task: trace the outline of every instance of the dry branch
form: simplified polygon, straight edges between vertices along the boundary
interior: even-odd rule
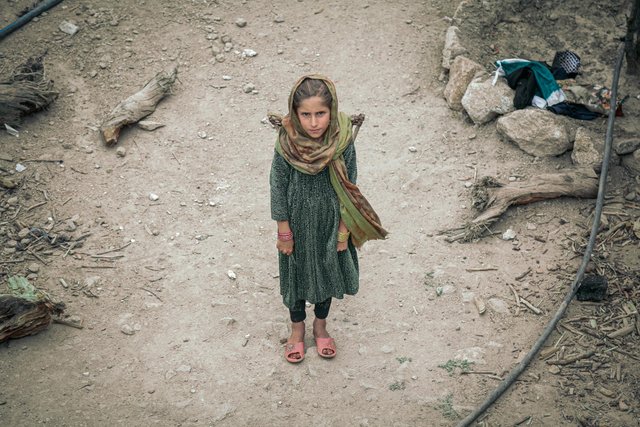
[[[592,169],[587,168],[568,172],[553,174],[546,174],[535,177],[526,182],[514,182],[507,184],[501,183],[491,177],[483,177],[473,188],[473,206],[483,212],[463,227],[447,231],[448,236],[447,241],[469,241],[481,237],[488,229],[489,225],[496,221],[512,205],[522,205],[539,201],[567,196],[582,198],[593,198],[597,195],[598,187],[598,177]]]
[[[0,294],[0,343],[10,339],[22,337],[35,334],[47,328],[51,322],[53,314],[60,315],[64,309],[64,304],[60,302],[53,302],[46,293],[35,289],[24,277],[13,277],[8,280],[13,294]]]
[[[138,92],[118,104],[110,114],[104,121],[100,128],[101,135],[107,145],[111,145],[117,142],[121,129],[125,126],[136,122],[154,112],[157,104],[169,93],[177,77],[177,69],[175,66],[170,72],[162,71],[157,74]]]
[[[18,66],[7,76],[0,79],[0,124],[16,125],[20,123],[21,117],[41,110],[45,108],[55,100],[58,94],[53,89],[53,81],[46,79],[44,73],[43,56],[28,59],[25,63]]]

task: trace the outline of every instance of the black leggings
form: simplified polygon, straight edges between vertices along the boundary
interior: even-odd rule
[[[303,300],[298,300],[290,310],[290,317],[292,322],[300,322],[306,320],[305,301]],[[329,312],[332,298],[331,297],[326,300],[322,302],[314,304],[314,314],[317,319],[327,319]]]

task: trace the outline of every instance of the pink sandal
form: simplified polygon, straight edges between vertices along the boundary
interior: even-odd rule
[[[336,347],[334,339],[329,337],[330,338],[315,338],[316,345],[318,354],[323,358],[330,359],[336,356]],[[329,354],[325,353],[325,349],[331,351]]]
[[[285,347],[285,357],[288,362],[293,363],[299,363],[304,359],[305,355],[304,342],[299,342],[294,344],[287,343]],[[300,357],[294,357],[299,356]]]

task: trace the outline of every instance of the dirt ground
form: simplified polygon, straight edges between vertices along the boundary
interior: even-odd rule
[[[549,159],[535,159],[499,138],[492,124],[476,128],[464,115],[447,109],[440,67],[444,33],[459,4],[456,0],[404,1],[221,0],[100,2],[69,0],[62,3],[1,41],[0,57],[5,70],[46,51],[45,68],[60,95],[48,110],[25,118],[17,136],[0,133],[0,172],[18,180],[19,188],[0,193],[1,279],[20,274],[65,304],[69,321],[82,321],[82,329],[56,323],[40,334],[0,344],[0,424],[8,426],[193,425],[250,426],[305,424],[317,426],[452,426],[472,411],[528,351],[562,301],[575,275],[588,233],[594,200],[558,199],[510,209],[492,229],[496,234],[471,243],[447,243],[440,232],[473,218],[469,185],[485,174],[506,181],[571,167],[569,154]],[[360,186],[390,232],[388,240],[367,243],[360,252],[361,284],[358,295],[333,302],[328,328],[338,345],[338,357],[326,361],[317,355],[308,325],[304,363],[292,365],[284,361],[282,342],[288,335],[288,316],[279,294],[274,222],[270,220],[268,177],[276,132],[264,120],[268,111],[284,112],[290,87],[302,73],[321,72],[335,80],[342,111],[367,114],[357,142]],[[479,421],[483,426],[639,426],[640,400],[640,331],[616,339],[605,336],[638,320],[638,238],[621,228],[599,244],[593,262],[611,283],[605,303],[574,302],[546,346],[558,349],[544,361],[540,356],[505,395]],[[606,6],[571,0],[552,10],[548,1],[519,2],[493,19],[468,18],[460,26],[471,57],[488,68],[497,57],[527,56],[551,61],[554,51],[571,48],[582,54],[586,77],[610,83],[617,36],[623,36],[625,1]],[[105,147],[96,131],[105,116],[122,100],[140,89],[157,72],[179,66],[179,83],[148,119],[165,124],[152,132],[132,126],[124,131],[116,147]],[[612,167],[605,231],[621,220],[637,221],[640,199],[625,199],[639,184],[620,166]],[[618,126],[637,133],[640,89],[636,80],[623,77],[623,90],[631,95]],[[56,246],[43,239],[15,246],[20,231],[34,227],[79,243]],[[19,0],[0,3],[0,25],[5,26],[31,2]],[[596,353],[567,366],[550,363],[592,350]],[[63,20],[73,22],[80,30],[71,36],[58,29]],[[541,310],[541,315],[515,302],[514,292]],[[499,238],[510,227],[517,235],[512,242]],[[486,313],[480,314],[473,300],[486,302]]]

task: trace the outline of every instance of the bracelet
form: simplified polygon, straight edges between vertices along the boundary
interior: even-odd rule
[[[278,240],[286,242],[286,241],[290,241],[293,240],[293,232],[289,231],[290,232],[278,232],[277,235]]]
[[[338,242],[342,243],[347,241],[350,235],[350,232],[340,232],[339,230],[338,235]]]

